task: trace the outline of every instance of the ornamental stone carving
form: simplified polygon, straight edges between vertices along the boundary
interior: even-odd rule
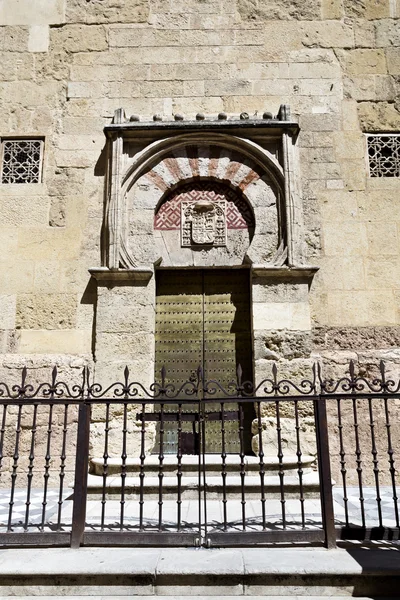
[[[186,201],[181,201],[181,231],[182,247],[194,245],[203,245],[226,246],[226,205],[225,201],[215,202],[211,202],[205,198],[194,202]]]
[[[199,266],[206,261],[219,266],[241,264],[252,242],[255,228],[255,216],[246,198],[239,188],[233,189],[228,185],[208,176],[208,178],[184,182],[171,191],[164,194],[154,216],[154,246],[165,266]],[[270,217],[271,229],[276,233],[276,212],[271,211]],[[148,180],[152,180],[155,175],[147,175]],[[277,244],[275,239],[271,243],[271,248]]]
[[[235,123],[216,120],[209,123],[205,130],[203,120],[187,123],[175,122],[167,127],[157,121],[146,123],[126,121],[122,111],[117,111],[114,123],[105,129],[110,141],[109,153],[110,173],[107,192],[104,234],[104,261],[109,269],[127,269],[163,267],[215,267],[253,265],[264,268],[301,266],[303,257],[302,210],[297,177],[297,154],[294,139],[299,127],[281,111],[273,124],[261,119],[239,120]]]

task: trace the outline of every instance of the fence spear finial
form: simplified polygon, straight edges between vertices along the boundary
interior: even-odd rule
[[[379,367],[381,376],[381,382],[383,386],[386,382],[385,364],[383,360],[381,360],[380,363]]]
[[[278,371],[276,363],[274,362],[272,366],[272,373],[275,380],[277,379],[277,375]]]
[[[313,378],[312,387],[315,392],[316,389],[317,371],[317,365],[314,361],[312,368]]]
[[[21,379],[20,393],[23,394],[25,394],[25,390],[27,374],[27,368],[25,365],[22,370]]]
[[[166,374],[166,370],[165,366],[162,366],[161,371],[161,385],[164,390],[165,387]]]
[[[350,360],[349,367],[349,371],[351,380],[354,381],[355,375],[355,368],[354,361],[352,360]]]

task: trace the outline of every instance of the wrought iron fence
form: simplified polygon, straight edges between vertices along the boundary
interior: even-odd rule
[[[370,380],[357,374],[352,362],[345,377],[335,380],[324,378],[320,365],[314,365],[310,377],[298,382],[279,377],[275,364],[270,377],[255,385],[244,380],[239,366],[235,380],[225,386],[216,380],[206,381],[201,369],[178,387],[169,382],[164,368],[159,380],[148,387],[132,379],[127,367],[121,380],[106,386],[92,381],[89,369],[84,367],[80,382],[72,384],[61,380],[55,367],[48,382],[35,382],[23,368],[18,384],[0,383],[0,545],[11,545],[193,545],[218,546],[305,542],[334,546],[338,540],[399,540],[398,475],[395,456],[400,444],[400,382],[387,377],[383,363],[379,366],[379,376]],[[251,439],[246,428],[251,413]]]

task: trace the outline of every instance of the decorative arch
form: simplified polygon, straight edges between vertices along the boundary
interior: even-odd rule
[[[196,148],[200,147],[204,148],[211,147],[215,149],[216,155],[210,154],[209,159],[211,160],[209,173],[212,177],[213,166],[218,158],[225,151],[236,158],[240,157],[240,165],[249,163],[260,169],[262,173],[267,174],[277,187],[284,189],[284,174],[283,167],[272,153],[250,140],[231,135],[217,133],[200,135],[191,133],[176,136],[151,143],[135,155],[125,168],[120,183],[122,192],[126,193],[129,189],[143,173],[153,169],[157,173],[163,170],[162,165],[173,174],[178,172],[170,169],[171,160],[165,160],[172,157],[181,157],[188,160],[188,165],[185,166],[185,160],[182,161],[183,174],[190,178],[196,172],[200,176],[206,176],[205,164],[202,159],[206,158],[201,153],[196,155]],[[159,168],[153,168],[158,164]],[[232,166],[234,172],[236,167]]]
[[[154,237],[154,212],[163,195],[188,181],[207,179],[226,184],[244,195],[255,216],[255,234],[245,260],[262,268],[301,265],[303,258],[303,221],[298,172],[298,156],[296,144],[298,125],[288,119],[288,110],[281,110],[276,120],[250,119],[246,121],[220,120],[180,122],[138,122],[134,119],[128,121],[121,110],[115,112],[114,123],[104,129],[109,139],[108,152],[108,177],[106,189],[104,232],[104,263],[108,269],[134,269],[144,267],[149,271],[159,259],[151,251],[137,254],[132,249],[132,235],[137,233],[132,218],[136,207],[154,211],[151,221],[142,214],[139,219],[143,226],[140,232]],[[273,238],[271,227],[273,221],[276,234],[274,244],[270,243]],[[137,245],[147,242],[149,238],[140,238]]]
[[[252,262],[283,262],[286,254],[281,250],[285,248],[283,170],[274,156],[268,152],[270,170],[266,169],[265,162],[261,164],[260,152],[256,152],[253,143],[239,144],[234,148],[232,138],[228,143],[224,135],[213,136],[213,141],[185,135],[166,144],[164,140],[154,145],[152,154],[148,147],[127,166],[122,177],[121,195],[124,208],[119,243],[119,265],[124,268],[134,268],[143,262],[143,254],[139,250],[149,241],[147,237],[141,239],[141,247],[137,241],[142,232],[135,230],[135,220],[142,220],[146,211],[152,210],[152,222],[159,207],[167,196],[183,185],[195,185],[224,186],[235,194],[253,217],[253,221],[248,230],[249,237],[245,252],[237,250],[241,261]],[[152,264],[163,262],[165,253],[160,251],[158,256],[148,251],[145,262]],[[234,203],[228,201],[229,215],[229,224],[232,223]],[[184,266],[192,266],[188,258],[182,258]],[[241,262],[232,263],[232,257],[226,257],[226,264],[241,264]],[[245,240],[234,242],[244,248]],[[149,215],[146,216],[146,227],[150,226]],[[141,215],[137,213],[136,206],[140,207]],[[220,259],[219,266],[223,266],[223,258]],[[240,221],[238,213],[235,220]],[[158,245],[153,243],[152,249]]]

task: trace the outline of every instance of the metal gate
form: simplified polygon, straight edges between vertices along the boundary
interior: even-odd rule
[[[186,398],[173,405],[166,400],[149,412],[147,404],[137,416],[142,423],[157,422],[159,426],[156,458],[158,505],[158,513],[151,532],[143,512],[139,515],[139,526],[144,533],[141,543],[150,545],[155,539],[165,545],[228,546],[263,544],[277,542],[304,542],[325,543],[327,532],[323,519],[319,524],[312,523],[307,515],[307,460],[302,451],[300,431],[303,419],[299,407],[299,399],[293,397],[272,399],[249,397],[233,394],[229,397],[222,385],[214,381],[204,383],[200,368],[193,389],[201,395],[196,405]],[[265,457],[263,446],[262,404],[271,400],[276,417],[276,457]],[[297,450],[295,459],[291,463],[285,455],[280,416],[292,408],[297,436]],[[257,456],[246,454],[244,441],[245,405],[256,405],[258,449]],[[185,456],[181,450],[185,423],[195,424],[198,435],[199,452],[197,456]],[[177,448],[173,456],[164,454],[164,437],[167,430],[176,432]],[[315,447],[321,446],[324,457],[318,467],[322,481],[327,481],[322,469],[329,469],[328,452],[316,434]],[[208,431],[219,441],[220,452],[214,454],[206,452]],[[165,481],[172,466],[175,478],[172,504],[175,508],[172,520],[170,510],[171,490]],[[197,480],[190,486],[185,485],[185,476],[188,466],[193,469]],[[320,480],[317,476],[313,491],[321,514]],[[239,448],[237,452],[228,451],[231,435],[237,436]],[[286,509],[290,502],[297,504],[297,516]],[[302,403],[311,403],[311,411],[314,411],[314,398],[302,397]],[[143,480],[149,468],[143,455],[142,472]],[[316,405],[317,419],[324,418],[322,407]],[[239,368],[239,389],[243,382]],[[208,393],[218,397],[207,398]],[[187,492],[192,493],[188,500]],[[313,460],[316,469],[317,461]]]
[[[317,364],[309,378],[295,382],[279,376],[275,365],[270,376],[254,387],[244,381],[239,367],[235,384],[227,388],[215,380],[205,380],[201,367],[193,378],[176,387],[167,382],[165,369],[156,383],[147,388],[125,371],[122,378],[105,386],[91,381],[89,370],[84,368],[81,381],[62,381],[55,368],[49,381],[38,382],[23,369],[20,382],[0,383],[0,546],[49,545],[216,546],[240,546],[275,543],[320,542],[332,548],[337,540],[400,540],[397,457],[399,445],[400,382],[387,377],[382,363],[379,376],[370,381],[357,375],[351,362],[348,374],[337,380],[323,377]],[[244,405],[254,403],[256,416],[252,424],[254,456],[245,454],[243,441]],[[195,423],[199,434],[199,455],[184,455],[181,442],[185,423]],[[219,433],[220,454],[207,454],[207,421],[212,421]],[[167,423],[177,431],[177,453],[165,454],[164,431]],[[239,440],[239,452],[227,453],[228,424],[232,424]],[[289,457],[284,419],[289,419],[294,443],[294,455]],[[101,433],[102,455],[90,460],[91,442]],[[160,425],[155,455],[148,452],[154,443],[154,421]],[[315,498],[310,497],[310,458],[312,465]],[[315,440],[315,454],[307,457],[306,445]]]

